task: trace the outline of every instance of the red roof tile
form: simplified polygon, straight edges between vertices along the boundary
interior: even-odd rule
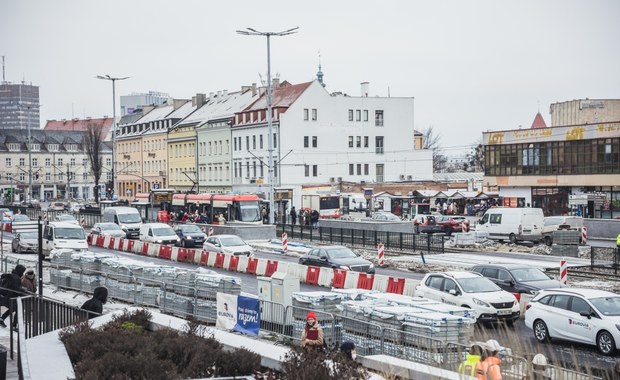
[[[283,82],[279,87],[273,89],[273,94],[272,107],[288,107],[294,103],[297,99],[313,82],[309,82],[292,85],[287,82]],[[267,109],[267,95],[265,90],[265,94],[244,110],[245,111]]]
[[[536,115],[531,127],[532,129],[543,128],[547,128],[547,126],[540,112],[538,112],[537,115]]]
[[[87,131],[87,126],[92,124],[102,127],[104,139],[111,138],[112,118],[95,118],[93,119],[82,119],[60,120],[48,120],[44,128],[42,129],[49,131]]]

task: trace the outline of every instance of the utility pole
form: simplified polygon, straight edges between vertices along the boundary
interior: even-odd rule
[[[68,200],[70,200],[70,186],[71,174],[69,171],[69,163],[67,163],[67,168],[66,172],[67,176],[67,181],[66,198]]]

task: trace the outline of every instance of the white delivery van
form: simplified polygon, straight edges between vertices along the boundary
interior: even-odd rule
[[[180,239],[176,233],[169,225],[162,223],[146,223],[141,226],[139,232],[139,240],[141,241],[154,243],[161,244],[178,244],[180,241]]]
[[[132,207],[117,206],[115,207],[107,207],[103,212],[103,222],[109,222],[117,224],[126,234],[128,238],[135,238],[139,237],[140,227],[142,224],[142,219],[138,210]]]
[[[82,227],[75,224],[63,222],[50,222],[44,226],[42,241],[42,249],[44,256],[48,256],[53,249],[70,249],[78,252],[87,250],[88,246],[85,233]]]
[[[502,241],[507,240],[513,243],[520,241],[530,241],[537,242],[542,239],[542,230],[544,218],[543,212],[541,208],[509,208],[500,207],[488,209],[478,223],[476,227],[476,231],[486,233],[489,239]]]

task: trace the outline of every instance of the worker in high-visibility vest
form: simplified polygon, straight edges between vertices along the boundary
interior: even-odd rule
[[[620,232],[617,236],[616,240],[617,248],[617,254],[620,254]]]

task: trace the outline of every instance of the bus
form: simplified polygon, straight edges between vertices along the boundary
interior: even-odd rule
[[[141,215],[144,219],[149,221],[160,220],[161,211],[168,212],[171,208],[172,197],[176,190],[174,189],[151,189],[151,191],[147,193],[137,193],[131,205],[139,210]]]
[[[260,198],[255,194],[245,194],[231,195],[202,193],[200,194],[174,194],[172,198],[171,209],[172,212],[177,212],[181,210],[194,214],[197,210],[200,214],[206,213],[211,221],[214,221],[214,217],[219,214],[223,214],[227,221],[232,221],[252,223],[262,223],[262,218],[260,210]]]
[[[342,215],[341,202],[341,195],[329,195],[307,194],[302,196],[302,209],[318,210],[319,214],[319,217],[324,219],[333,218],[339,219]]]

